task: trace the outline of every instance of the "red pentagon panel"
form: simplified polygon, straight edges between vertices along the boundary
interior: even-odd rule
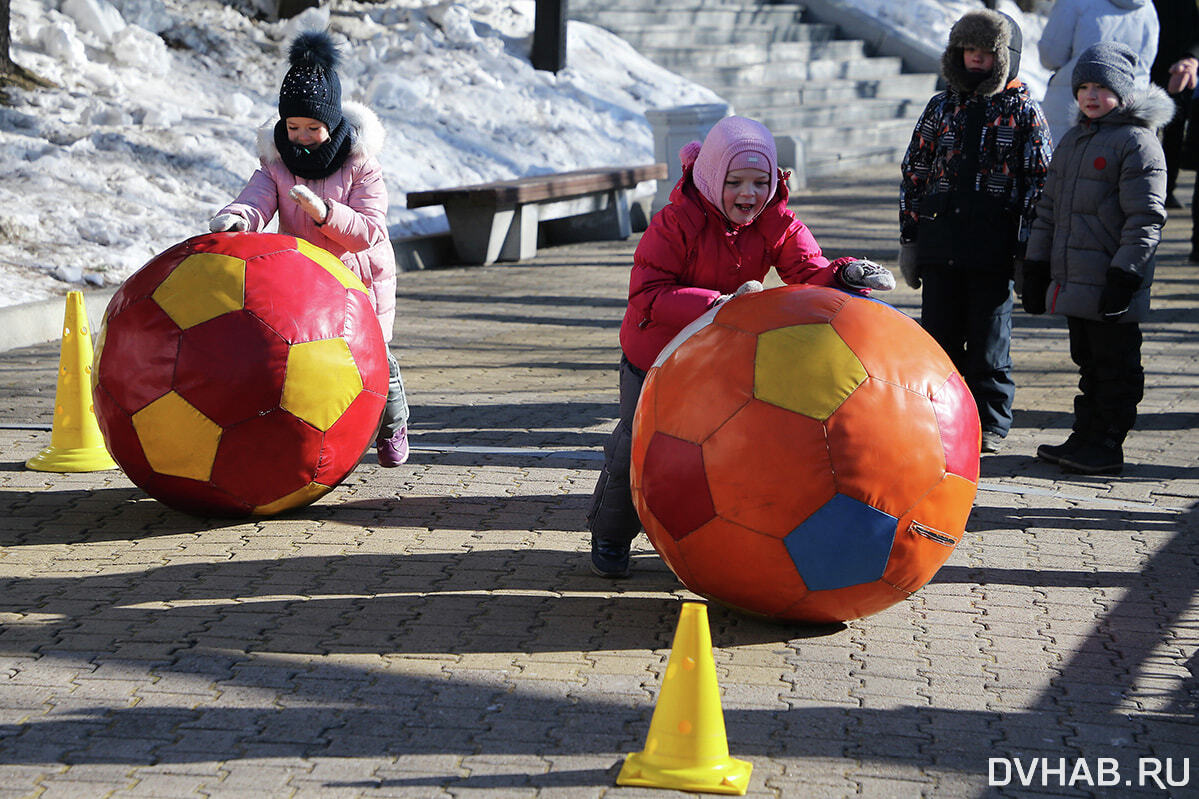
[[[116,317],[108,319],[104,331],[105,340],[97,367],[98,381],[109,393],[114,403],[127,414],[134,413],[171,390],[180,345],[181,331],[173,320],[150,297],[143,297]]]
[[[759,532],[782,538],[835,495],[824,429],[820,422],[800,414],[754,399],[703,443],[704,461],[715,508],[720,516]]]
[[[194,252],[191,245],[192,239],[174,246],[154,257],[126,279],[110,300],[106,310],[106,316],[110,323],[130,305],[150,296],[163,280],[186,258]]]
[[[210,479],[215,487],[234,493],[253,507],[268,504],[312,482],[323,439],[322,433],[286,411],[276,410],[228,428],[223,432]]]
[[[184,332],[180,348],[174,386],[180,395],[218,425],[226,427],[270,411],[279,405],[286,370],[288,343],[254,316],[243,311],[233,311],[195,326]],[[238,357],[229,357],[235,349]]]
[[[179,511],[198,516],[221,516],[240,517],[249,515],[254,507],[241,499],[206,482],[157,473],[154,473],[141,485],[145,491],[156,499]]]
[[[713,323],[694,333],[687,341],[687,346],[679,348],[659,368],[658,404],[661,409],[658,420],[658,431],[689,441],[700,443],[752,398],[754,385],[754,358],[757,336]]]
[[[355,467],[375,437],[385,403],[384,397],[364,391],[360,393],[334,424],[325,432],[321,452],[313,478],[314,482],[330,486],[337,484]]]
[[[685,559],[679,550],[679,542],[666,533],[663,528],[644,505],[642,498],[638,495],[634,495],[634,501],[646,532],[647,537],[650,541],[658,555],[684,585],[688,585],[691,579],[691,575]]]
[[[944,457],[937,420],[927,396],[870,377],[844,401],[839,409],[825,422],[835,485],[838,491],[897,518],[907,512],[944,474]]]
[[[341,337],[345,328],[348,289],[325,269],[294,249],[251,257],[246,261],[245,308],[274,330],[290,344]]]
[[[106,448],[131,482],[140,485],[153,471],[147,460],[132,422],[132,417],[119,408],[115,400],[101,384],[93,393],[93,402],[96,412],[97,421],[105,441]]]
[[[679,542],[678,546],[690,572],[690,579],[683,582],[689,589],[704,596],[717,597],[721,603],[769,615],[780,612],[808,592],[781,539],[760,534],[724,519],[716,518]]]
[[[980,446],[981,428],[976,404],[971,393],[958,373],[954,371],[932,396],[932,404],[939,426],[945,457],[947,471],[977,483],[980,472]]]
[[[652,438],[645,456],[645,470],[642,476],[641,488],[646,504],[670,536],[677,540],[682,539],[715,515],[704,469],[703,454],[699,445],[657,432]]]
[[[801,285],[773,288],[768,291],[743,296],[722,306],[715,317],[715,323],[732,327],[755,335],[768,330],[801,324],[826,322],[833,318],[841,308],[850,298],[848,294],[835,289]]]
[[[833,327],[861,362],[869,375],[910,389],[930,397],[943,383],[946,376],[954,371],[953,363],[931,336],[914,320],[885,303],[852,296],[850,301],[831,323]],[[879,346],[880,341],[888,342],[885,346]]]
[[[899,519],[891,557],[882,579],[902,590],[914,591],[928,582],[949,557],[955,545],[961,538],[976,495],[977,485],[954,474],[948,474],[906,515]]]
[[[349,346],[362,378],[364,389],[386,396],[388,391],[389,369],[387,361],[387,336],[383,335],[377,317],[368,296],[359,291],[346,291],[346,311],[344,329],[341,334]]]
[[[780,613],[778,618],[815,623],[830,623],[868,616],[891,606],[909,596],[909,592],[901,591],[880,580],[842,588],[812,592]]]
[[[297,246],[295,236],[272,233],[218,232],[197,235],[186,242],[191,245],[195,252],[213,252],[245,260],[275,251],[295,251]]]

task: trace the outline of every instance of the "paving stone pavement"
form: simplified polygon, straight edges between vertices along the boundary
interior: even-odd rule
[[[235,522],[184,516],[148,498],[118,472],[64,475],[26,471],[23,462],[48,443],[58,344],[0,353],[0,797],[647,797],[679,794],[614,786],[622,757],[643,747],[685,590],[640,537],[631,580],[612,583],[588,574],[583,515],[616,402],[617,332],[634,241],[554,247],[518,265],[401,274],[396,340],[413,408],[414,456],[405,467],[385,471],[367,459],[338,489],[314,505],[277,518]],[[1195,599],[1199,564],[1199,267],[1185,263],[1190,216],[1173,211],[1160,254],[1154,321],[1145,326],[1148,389],[1120,478],[1071,477],[1032,458],[1036,445],[1065,437],[1076,380],[1061,320],[1016,315],[1016,424],[1003,453],[982,460],[982,486],[963,541],[932,583],[888,611],[846,624],[812,627],[776,625],[711,606],[710,619],[730,750],[755,764],[749,794],[756,797],[1199,796],[1199,602]],[[897,167],[817,182],[794,202],[830,255],[857,253],[891,262],[895,251]],[[889,299],[908,314],[918,312],[917,294],[902,286]]]

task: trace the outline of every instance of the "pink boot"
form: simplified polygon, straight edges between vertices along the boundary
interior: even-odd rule
[[[376,442],[379,463],[384,467],[395,467],[407,462],[409,455],[406,424],[388,439],[380,437]]]

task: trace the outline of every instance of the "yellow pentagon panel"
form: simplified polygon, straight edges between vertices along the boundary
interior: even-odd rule
[[[262,516],[274,515],[289,509],[309,504],[329,492],[332,487],[313,482],[302,488],[292,492],[270,503],[255,507],[251,515]]]
[[[180,328],[184,330],[227,312],[241,309],[244,305],[245,261],[239,258],[216,253],[197,253],[187,257],[168,275],[152,294],[154,300]]]
[[[195,408],[176,392],[171,391],[135,413],[131,419],[148,462],[153,470],[162,474],[204,481],[209,479],[222,432],[222,428]]]
[[[347,342],[339,337],[295,344],[290,347],[288,357],[280,407],[311,424],[322,432],[328,430],[340,417],[362,390],[362,379]]]
[[[346,288],[366,293],[366,287],[358,277],[338,258],[327,251],[301,238],[297,238],[297,250],[325,269],[342,283]]]
[[[821,421],[831,416],[840,405],[868,376],[859,360],[830,325],[821,323],[784,327],[764,332],[759,336],[755,360],[754,395],[761,400]]]

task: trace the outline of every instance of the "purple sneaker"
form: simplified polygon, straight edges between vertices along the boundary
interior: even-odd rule
[[[379,463],[384,467],[396,467],[406,462],[409,456],[409,449],[406,425],[404,425],[388,439],[380,437],[376,442]]]

